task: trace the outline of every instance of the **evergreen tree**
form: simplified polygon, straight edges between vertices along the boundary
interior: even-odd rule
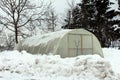
[[[110,7],[109,6],[115,3],[112,3],[108,0],[82,0],[82,3],[77,4],[75,8],[72,11],[72,15],[71,13],[72,17],[72,21],[69,25],[69,28],[67,25],[69,24],[66,24],[66,27],[62,27],[65,28],[73,29],[76,28],[83,28],[88,30],[94,34],[96,35],[96,36],[99,40],[103,48],[104,47],[110,46],[111,41],[113,41],[119,38],[120,32],[120,27],[119,29],[120,24],[120,20],[116,19],[118,20],[113,20],[114,17],[119,16],[120,16],[120,12],[119,11],[111,10],[111,9],[109,10]]]
[[[115,40],[120,39],[120,18],[119,20],[120,14],[120,10],[119,12],[120,8],[120,0],[118,0],[118,4],[119,6],[118,10],[116,9],[115,11],[114,9],[109,11],[108,10],[106,15],[109,21],[108,22],[108,26],[110,27],[109,30],[106,31],[110,32],[108,34],[112,35],[108,38],[112,41],[117,41]],[[113,4],[115,3],[110,3]]]
[[[96,0],[95,3],[95,5],[97,13],[95,19],[95,24],[97,29],[94,29],[97,31],[93,33],[97,36],[101,43],[102,47],[104,47],[108,46],[108,38],[109,34],[107,34],[107,31],[109,28],[107,24],[108,22],[108,20],[106,16],[106,11],[110,8],[108,7],[109,5],[109,0]]]
[[[64,19],[64,20],[66,24],[63,26],[62,27],[62,28],[67,29],[72,29],[72,24],[71,26],[72,22],[72,12],[69,10],[68,10],[66,19]]]
[[[71,25],[72,25],[72,28],[84,28],[90,31],[96,35],[102,44],[102,46],[105,46],[105,42],[107,42],[106,39],[107,31],[106,33],[107,25],[107,19],[105,15],[108,8],[109,2],[109,0],[82,0],[82,3],[81,4],[77,4],[77,6],[72,10],[73,22]]]

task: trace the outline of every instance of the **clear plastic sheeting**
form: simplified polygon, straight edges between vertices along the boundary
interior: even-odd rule
[[[97,38],[90,32],[86,30],[82,29],[73,29],[71,30],[63,30],[55,32],[49,33],[47,34],[34,36],[26,39],[20,42],[16,47],[16,49],[20,51],[25,50],[28,52],[35,54],[45,54],[52,53],[54,55],[59,55],[64,58],[67,57],[74,57],[80,55],[94,54],[98,54],[103,57],[103,53],[99,42]]]

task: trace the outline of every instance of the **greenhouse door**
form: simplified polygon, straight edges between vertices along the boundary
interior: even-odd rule
[[[83,34],[79,35],[81,34],[69,34],[68,37],[68,56],[73,57],[71,56],[76,56],[84,54],[90,54],[91,53],[92,55],[93,51],[93,42],[92,35]]]

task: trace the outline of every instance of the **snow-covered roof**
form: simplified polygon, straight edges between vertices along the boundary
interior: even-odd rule
[[[45,43],[53,39],[60,38],[62,38],[64,35],[65,34],[69,32],[70,31],[72,30],[70,30],[66,29],[68,30],[63,30],[55,32],[49,33],[48,33],[41,35],[42,34],[34,36],[27,39],[25,41],[23,44],[28,44],[26,45],[33,46],[33,45],[36,46],[40,44],[38,43]]]
[[[99,42],[97,38],[90,32],[84,29],[66,29],[68,30],[63,30],[59,31],[46,34],[41,35],[37,35],[26,39],[18,43],[18,45],[16,45],[15,49],[20,50],[18,51],[26,50],[26,51],[31,53],[34,54],[44,54],[51,53],[55,55],[62,55],[60,56],[64,58],[67,57],[72,57],[77,56],[82,54],[82,55],[86,54],[84,55],[91,54],[98,54],[103,57],[102,50]],[[81,43],[77,43],[81,49],[78,50],[81,52],[77,53],[76,52],[76,41]],[[74,48],[75,50],[71,51],[73,50],[70,48]],[[84,44],[82,45],[80,47],[80,44]],[[62,54],[59,53],[62,51]],[[70,53],[73,52],[73,54]],[[82,42],[81,40],[82,38]],[[89,47],[89,51],[88,49]],[[86,36],[87,35],[89,36]]]

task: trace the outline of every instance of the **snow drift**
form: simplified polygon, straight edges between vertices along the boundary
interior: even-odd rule
[[[24,51],[21,52],[21,53],[17,51],[5,51],[0,53],[0,80],[120,80],[120,78],[116,75],[112,69],[110,63],[105,60],[99,56],[97,55],[92,55],[80,56],[72,58],[65,58],[63,59],[59,57],[61,56],[55,55],[57,56],[49,55],[34,55],[27,53]]]

